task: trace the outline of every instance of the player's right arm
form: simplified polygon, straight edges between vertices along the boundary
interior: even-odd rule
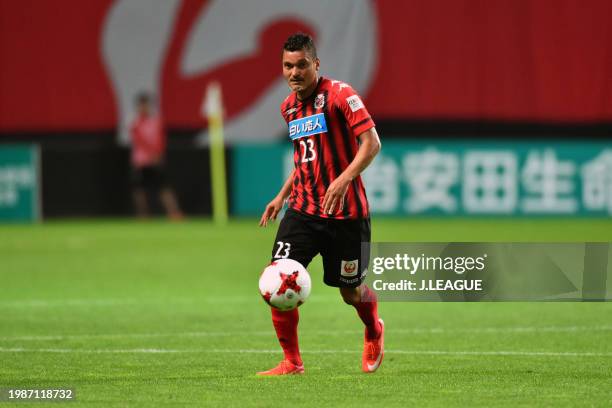
[[[277,195],[273,200],[269,202],[264,211],[261,217],[259,225],[265,227],[269,220],[275,220],[283,205],[285,201],[290,194],[292,190],[293,181],[295,172],[295,168],[285,182],[281,189]]]

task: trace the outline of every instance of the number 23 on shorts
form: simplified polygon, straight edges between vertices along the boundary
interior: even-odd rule
[[[291,244],[287,242],[277,241],[278,248],[274,256],[275,259],[282,258],[288,258],[290,254]]]

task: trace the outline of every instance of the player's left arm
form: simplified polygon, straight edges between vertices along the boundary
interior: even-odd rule
[[[349,165],[329,186],[323,199],[322,206],[325,213],[332,214],[337,208],[341,210],[344,206],[344,199],[348,190],[350,183],[365,170],[379,152],[381,147],[381,142],[374,126],[358,135],[360,145],[356,155]]]

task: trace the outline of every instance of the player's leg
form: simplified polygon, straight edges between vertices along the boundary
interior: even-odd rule
[[[149,214],[147,201],[146,192],[143,188],[135,187],[132,194],[137,216],[140,218],[146,218]]]
[[[365,328],[364,351],[362,361],[362,367],[364,372],[373,372],[380,366],[384,352],[383,322],[378,315],[376,293],[363,283],[369,261],[369,250],[362,251],[362,243],[370,244],[370,223],[368,218],[363,220],[355,220],[337,221],[332,224],[334,229],[333,233],[334,239],[323,255],[324,263],[324,279],[326,284],[338,287],[344,302],[354,307]]]
[[[281,311],[271,307],[273,325],[278,339],[284,354],[284,360],[280,362],[277,366],[269,370],[257,373],[260,375],[275,375],[300,374],[304,372],[303,364],[299,350],[298,335],[297,330],[299,319],[299,313],[297,308],[289,311]]]
[[[345,303],[352,305],[356,310],[365,327],[364,340],[364,346],[362,358],[362,371],[369,373],[376,371],[381,364],[384,353],[384,322],[378,315],[376,294],[366,284],[362,284],[356,288],[340,288],[340,292]]]
[[[356,310],[365,327],[366,332],[365,333],[366,338],[371,340],[379,337],[381,333],[381,326],[379,322],[377,307],[377,298],[375,292],[370,289],[367,285],[361,284],[360,286],[355,288],[347,287],[341,287],[340,290],[341,295],[345,303],[353,306]]]
[[[173,220],[179,220],[183,219],[183,214],[178,203],[175,193],[168,183],[166,176],[164,165],[158,165],[153,167],[152,166],[154,188],[159,192],[159,199],[168,217]]]
[[[173,190],[170,187],[166,186],[160,190],[160,200],[169,218],[173,220],[182,220],[184,217],[182,212],[178,204],[178,201]]]
[[[145,188],[145,170],[142,168],[133,168],[132,173],[132,197],[137,216],[140,218],[144,218],[148,216],[148,206],[146,193]]]
[[[307,224],[309,220],[295,211],[288,210],[280,223],[272,251],[272,262],[276,259],[289,258],[299,262],[306,268],[318,251],[314,244],[313,229]],[[297,308],[290,311],[280,311],[271,307],[273,324],[280,344],[283,350],[285,358],[277,367],[265,372],[257,373],[261,375],[271,375],[298,374],[304,371],[303,364],[299,350],[298,335],[297,329],[299,320],[299,313]]]

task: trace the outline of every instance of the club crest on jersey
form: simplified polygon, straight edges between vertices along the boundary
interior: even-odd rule
[[[358,269],[358,259],[347,261],[342,260],[341,263],[341,276],[345,276],[350,277],[357,275]]]
[[[324,114],[321,113],[297,119],[289,122],[289,137],[293,140],[318,134],[327,132],[327,127]]]
[[[323,107],[325,104],[325,98],[324,94],[318,94],[315,99],[314,103],[314,107],[315,109],[319,109]]]

